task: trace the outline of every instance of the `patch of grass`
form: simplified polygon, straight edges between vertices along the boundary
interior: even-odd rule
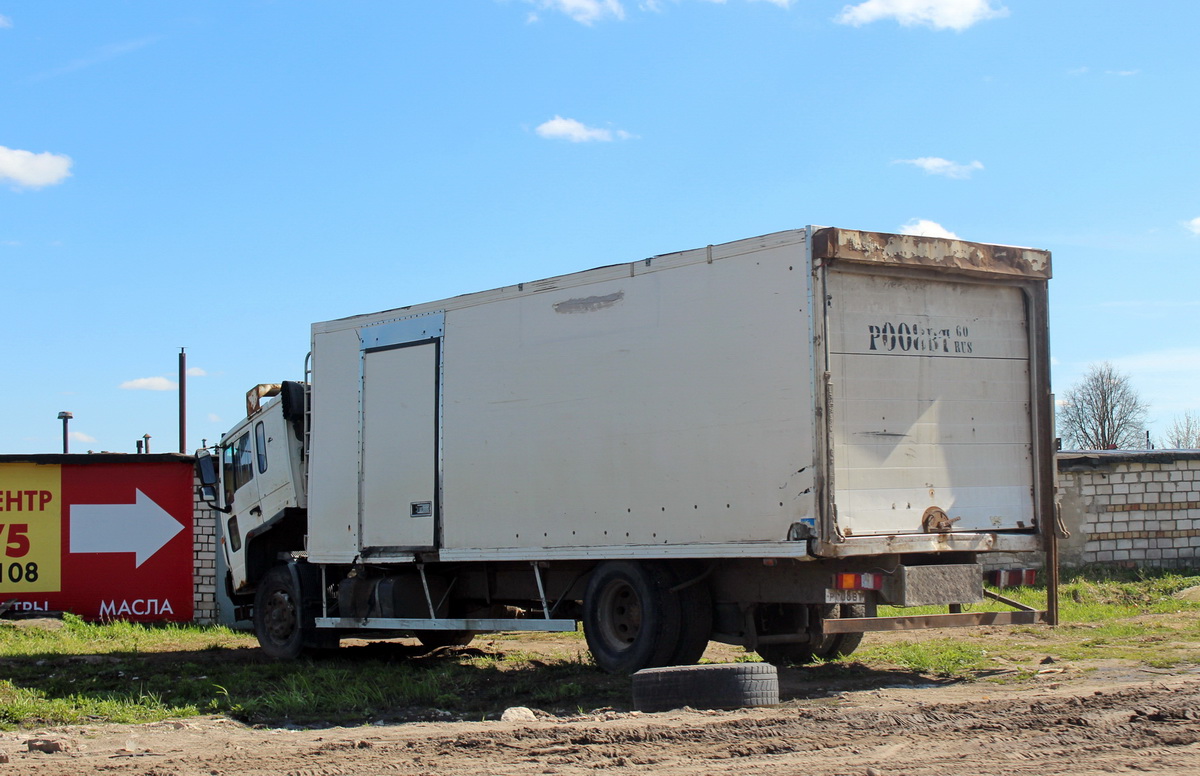
[[[1200,662],[1200,619],[1188,613],[1200,612],[1200,603],[1174,598],[1178,592],[1200,584],[1200,575],[1192,572],[1094,567],[1065,572],[1060,581],[1060,625],[1053,629],[1040,626],[1020,626],[1000,629],[998,637],[985,637],[986,631],[966,630],[945,648],[952,652],[986,638],[988,649],[994,656],[1018,665],[1049,657],[1064,661],[1125,660],[1162,668]],[[1046,607],[1046,591],[1042,587],[1003,589],[1000,594],[1034,608]],[[880,607],[880,614],[902,615],[945,612],[945,608],[910,608]],[[969,661],[949,653],[946,662],[952,675],[972,672]],[[969,611],[1003,611],[1010,608],[992,600],[963,608]],[[883,653],[878,657],[927,672],[919,663],[907,663]],[[1016,667],[1017,676],[1031,672],[1027,665]],[[1184,615],[1167,619],[1157,619],[1155,615]],[[855,657],[870,655],[870,651],[860,651]]]
[[[136,723],[154,721],[176,716],[195,716],[199,711],[193,706],[170,707],[158,695],[133,692],[124,693],[116,692],[98,696],[76,694],[54,697],[41,690],[16,686],[10,681],[0,679],[0,725],[7,728],[19,725],[54,725],[90,723],[100,721],[120,723]]]
[[[169,652],[212,650],[254,644],[253,639],[223,626],[200,626],[175,624],[151,625],[121,621],[106,623],[87,623],[75,614],[66,613],[61,620],[40,623],[43,627],[29,627],[29,621],[0,621],[0,657],[41,655],[48,652],[54,654],[99,655],[112,653]]]
[[[1200,610],[1200,603],[1173,598],[1175,594],[1191,587],[1200,586],[1200,574],[1170,570],[1136,569],[1117,569],[1095,566],[1065,572],[1060,579],[1059,594],[1059,614],[1061,623],[1090,623],[1127,618],[1143,614],[1161,614]],[[1047,592],[1044,586],[989,589],[1024,605],[1040,609],[1047,608]],[[914,615],[946,612],[944,607],[884,607],[879,608],[880,615]],[[966,605],[963,611],[1011,611],[1011,606],[989,599],[979,604]]]
[[[524,705],[571,713],[583,708],[628,707],[630,680],[601,673],[587,653],[578,653],[580,633],[540,636],[532,643],[504,633],[479,638],[474,648],[446,649],[423,655],[414,647],[391,643],[351,647],[323,659],[276,662],[265,658],[249,636],[220,627],[152,626],[122,622],[90,624],[69,615],[62,621],[0,621],[0,727],[109,722],[141,722],[214,713],[262,724],[357,724],[367,721],[497,717],[507,706]],[[1200,583],[1200,575],[1178,572],[1142,573],[1102,569],[1064,575],[1062,586],[1062,625],[1056,629],[1034,626],[959,630],[951,638],[867,641],[853,656],[806,669],[816,678],[843,679],[848,671],[889,674],[900,668],[913,673],[952,678],[987,678],[1002,669],[1006,681],[1034,676],[1047,656],[1058,662],[1120,659],[1161,668],[1200,663],[1200,604],[1174,599],[1174,593]],[[1045,606],[1045,591],[1034,588],[1001,592],[1030,606]],[[753,662],[761,658],[748,652],[728,659]],[[1005,609],[991,602],[985,608]]]
[[[942,677],[969,678],[990,666],[986,652],[978,646],[951,639],[940,639],[920,642],[904,642],[866,647],[855,653],[855,661],[868,663],[879,662],[900,666],[918,673]]]
[[[601,673],[587,655],[579,656],[564,643],[556,656],[519,650],[503,651],[504,642],[487,652],[477,649],[444,649],[428,655],[413,647],[390,643],[346,648],[321,659],[284,662],[267,660],[248,637],[225,628],[159,627],[127,623],[90,624],[69,615],[61,622],[18,623],[0,622],[0,671],[8,680],[0,683],[0,727],[96,722],[142,722],[215,713],[259,724],[355,724],[369,721],[444,718],[447,713],[480,718],[497,715],[510,705],[532,705],[553,710],[574,709],[586,698],[604,705],[627,703],[628,679]]]

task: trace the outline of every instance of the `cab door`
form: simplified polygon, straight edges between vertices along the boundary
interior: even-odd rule
[[[263,521],[259,482],[256,476],[257,460],[253,440],[254,434],[252,425],[246,425],[230,434],[231,442],[223,445],[221,482],[224,493],[224,503],[230,511],[222,532],[225,539],[222,543],[233,578],[235,589],[246,582],[246,558],[242,551],[244,538]]]
[[[224,446],[222,483],[224,490],[225,503],[231,510],[233,514],[240,514],[258,508],[260,497],[258,481],[255,476],[256,464],[256,455],[253,442],[253,431],[251,426],[247,426],[234,433],[232,442]]]

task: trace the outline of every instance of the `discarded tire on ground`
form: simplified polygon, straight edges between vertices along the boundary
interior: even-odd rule
[[[685,706],[704,709],[729,709],[745,707],[774,705],[779,703],[778,675],[775,666],[765,663],[738,663],[663,667],[643,669],[633,674],[632,681],[633,706],[636,710],[649,712],[669,710]]]

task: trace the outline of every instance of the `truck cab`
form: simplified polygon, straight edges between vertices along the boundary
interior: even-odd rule
[[[229,593],[236,598],[253,592],[253,583],[280,554],[302,546],[306,528],[304,474],[304,415],[306,384],[297,382],[258,385],[247,393],[247,417],[225,435],[215,450],[200,451],[198,465],[201,481],[219,510],[226,513],[222,534],[222,544],[230,570]]]

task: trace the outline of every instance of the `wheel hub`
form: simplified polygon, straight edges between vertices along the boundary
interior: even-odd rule
[[[636,639],[641,629],[643,616],[642,604],[632,586],[622,581],[614,581],[603,590],[599,609],[607,615],[600,620],[604,625],[601,635],[614,649],[621,650],[628,648]]]
[[[269,599],[265,619],[267,633],[274,640],[278,642],[286,642],[296,630],[297,622],[295,605],[286,591],[279,590],[273,593]]]

